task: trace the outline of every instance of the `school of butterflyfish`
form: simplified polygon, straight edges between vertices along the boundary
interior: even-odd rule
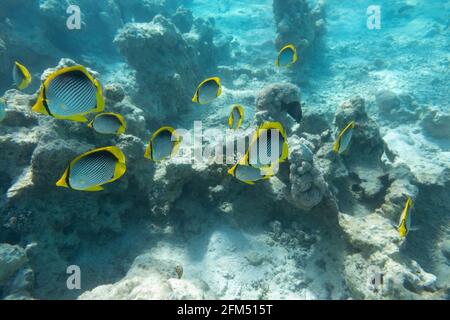
[[[107,135],[122,135],[126,130],[126,121],[122,115],[110,112],[104,112],[105,104],[101,84],[83,65],[62,68],[48,75],[41,85],[36,103],[31,110],[58,119],[84,123],[96,133]],[[244,155],[228,170],[229,174],[245,184],[254,184],[260,180],[266,180],[276,175],[279,167],[288,158],[289,150],[286,132],[280,122],[264,122],[256,130]],[[124,154],[117,146],[108,146],[90,150],[76,157],[69,162],[60,179],[56,182],[56,186],[81,191],[102,191],[104,185],[120,179],[126,173],[126,159]],[[176,155],[182,141],[181,137],[172,126],[163,126],[153,133],[146,147],[144,157],[155,162],[163,161]],[[204,80],[198,85],[192,98],[192,102],[205,106],[220,96],[222,92],[220,77],[212,77]],[[350,121],[339,133],[333,145],[333,152],[339,155],[345,155],[349,151],[354,131],[358,129],[354,121]],[[298,61],[297,48],[292,44],[287,44],[279,50],[275,63],[278,68],[290,68]],[[13,67],[12,77],[14,86],[20,90],[26,89],[32,81],[32,76],[24,65],[16,61]],[[411,227],[412,198],[408,196],[397,227],[400,238],[406,237]],[[228,119],[229,129],[238,130],[244,123],[244,107],[236,103],[231,107]],[[301,105],[295,105],[287,111],[298,123],[302,119]],[[7,100],[0,98],[0,123],[6,116]],[[89,114],[95,114],[92,120],[88,120]]]

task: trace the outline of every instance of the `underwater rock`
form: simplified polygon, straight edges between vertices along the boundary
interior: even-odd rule
[[[424,271],[417,262],[408,258],[401,253],[400,248],[401,242],[397,232],[388,219],[384,218],[378,214],[374,213],[366,216],[354,217],[344,214],[339,214],[339,223],[346,235],[349,242],[359,253],[346,256],[344,264],[344,278],[350,290],[357,299],[399,299],[442,298],[436,284],[436,276]],[[374,277],[375,270],[379,278],[379,283],[375,283]]]
[[[436,277],[432,274],[425,272],[415,261],[401,258],[391,258],[381,253],[377,253],[367,256],[357,253],[346,257],[344,264],[344,279],[353,297],[357,299],[384,299],[388,300],[397,299],[440,299],[444,298],[440,292],[436,290]]]
[[[377,211],[384,216],[391,219],[395,225],[398,221],[399,215],[404,208],[407,197],[411,197],[414,203],[415,199],[418,197],[419,191],[418,187],[413,183],[417,183],[415,178],[409,170],[403,166],[391,168],[389,175],[390,184],[386,191],[383,204],[381,206]]]
[[[290,114],[296,114],[301,107],[300,89],[295,85],[288,83],[275,83],[277,84],[272,84],[265,87],[259,92],[256,98],[256,105],[257,111],[255,115],[258,125],[266,121],[278,121],[282,123],[288,134],[292,132],[293,127],[299,122],[299,118],[295,119]]]
[[[112,101],[110,102],[116,103],[120,102],[124,99],[125,95],[124,89],[123,89],[121,85],[116,83],[111,83],[113,84],[107,84],[104,88],[104,95],[106,99]]]
[[[372,214],[361,217],[353,217],[347,214],[339,213],[339,224],[345,233],[351,245],[366,254],[379,250],[383,250],[384,253],[391,254],[398,252],[399,250],[400,239],[398,235],[398,231],[393,227],[390,221],[378,214]]]
[[[15,89],[12,89],[5,92],[4,96],[3,96],[7,103],[6,114],[5,119],[1,122],[3,127],[22,127],[29,128],[38,125],[38,116],[30,111],[32,106],[36,100],[36,95],[31,95],[25,94]]]
[[[6,203],[0,209],[2,238],[16,243],[30,236],[38,243],[29,256],[30,266],[35,273],[36,286],[31,289],[33,296],[53,297],[71,294],[58,284],[66,277],[64,270],[68,264],[67,256],[76,251],[82,242],[85,234],[95,234],[98,242],[122,231],[122,217],[136,204],[133,199],[122,200],[117,196],[127,190],[135,190],[136,194],[147,194],[153,174],[152,166],[143,156],[145,147],[143,140],[131,134],[137,134],[144,139],[147,135],[144,115],[142,110],[133,105],[120,87],[113,84],[107,90],[108,111],[118,112],[124,115],[128,124],[127,133],[119,137],[109,137],[96,134],[84,124],[60,120],[30,112],[35,96],[26,95],[16,90],[9,90],[5,95],[8,105],[8,122],[0,127],[0,148],[11,151],[2,155],[0,171],[1,189],[5,196]],[[92,148],[107,145],[117,145],[125,154],[131,164],[122,180],[97,193],[85,193],[56,187],[55,183],[61,176],[67,166],[68,161]],[[46,70],[42,76],[43,79],[54,69],[69,65],[76,65],[75,61],[63,58],[57,67]],[[24,279],[17,278],[17,287],[29,287]],[[17,128],[19,124],[23,126],[18,132]],[[48,195],[44,197],[36,196],[43,194]]]
[[[390,152],[381,136],[378,125],[367,115],[365,108],[365,100],[357,96],[343,102],[337,109],[335,116],[335,136],[352,121],[356,122],[349,148],[347,153],[339,156],[345,165],[350,175],[357,176],[358,186],[363,192],[362,196],[371,199],[378,195],[384,188],[382,182],[383,178],[386,174],[382,159],[383,154]]]
[[[26,254],[24,249],[18,246],[12,245],[5,243],[0,243],[0,285],[4,282],[25,264],[27,260]]]
[[[205,300],[206,296],[202,287],[198,285],[194,282],[190,280],[176,279],[172,278],[167,281],[171,290],[169,297],[169,299],[174,300]]]
[[[1,150],[9,150],[4,153],[0,162],[0,172],[10,177],[11,180],[20,175],[24,167],[28,166],[30,157],[34,151],[39,137],[26,131],[21,134],[7,134],[0,136],[0,146]]]
[[[34,284],[34,273],[32,269],[28,268],[24,269],[22,269],[18,272],[11,285],[10,291],[15,293],[19,292],[28,294],[33,290]]]
[[[290,173],[289,177],[290,185],[290,195],[287,199],[297,207],[305,210],[309,210],[318,205],[328,192],[328,186],[321,173],[315,166],[313,153],[308,146],[309,142],[295,135],[289,137],[289,153]]]
[[[176,11],[172,16],[171,19],[172,21],[182,34],[183,33],[188,33],[191,29],[193,25],[194,21],[194,18],[191,11],[183,7],[179,7]]]
[[[146,253],[136,258],[127,274],[124,278],[113,284],[99,286],[90,291],[85,292],[77,299],[84,300],[121,300],[125,299],[140,300],[197,299],[205,299],[212,296],[207,287],[198,280],[188,280],[178,279],[174,266],[177,264],[172,261],[160,260],[156,260]]]
[[[288,44],[295,44],[300,58],[298,63],[303,64],[306,56],[312,52],[312,50],[318,42],[325,29],[323,4],[320,0],[312,10],[306,0],[273,0],[273,10],[277,33],[275,44],[277,51]]]
[[[412,97],[407,94],[402,94],[398,95],[391,91],[387,90],[382,90],[377,92],[375,96],[375,100],[379,110],[381,119],[386,119],[392,121],[400,122],[409,121],[416,121],[418,118],[418,108],[417,104],[413,101]]]
[[[380,112],[387,114],[390,114],[391,112],[395,112],[396,109],[400,108],[400,100],[396,94],[390,91],[386,90],[381,90],[383,91],[379,91],[376,95],[376,102],[378,106]]]
[[[365,109],[365,100],[359,96],[355,96],[350,99],[345,101],[337,108],[334,121],[337,133],[338,133],[351,121],[355,121],[356,127],[354,130],[350,147],[349,154],[345,156],[345,160],[353,161],[359,163],[378,165],[381,163],[381,157],[385,151],[386,147],[384,142],[380,134],[378,126],[368,115]]]
[[[424,114],[420,124],[425,131],[431,136],[435,138],[444,139],[450,139],[450,113],[441,111],[435,108],[427,110]]]
[[[196,56],[195,50],[186,43],[181,34],[171,22],[159,14],[149,23],[128,23],[118,33],[114,41],[122,55],[126,58],[128,62],[136,71],[137,84],[139,88],[136,101],[145,107],[145,114],[150,119],[161,121],[167,118],[179,115],[186,111],[189,106],[195,87],[200,82],[200,68]]]
[[[229,50],[226,43],[222,43],[222,47],[215,47],[214,39],[219,33],[214,27],[214,19],[211,18],[206,20],[201,18],[194,19],[194,21],[192,29],[190,33],[184,35],[186,42],[195,50],[200,70],[205,76],[208,74],[214,74],[218,63],[218,59],[226,57]]]

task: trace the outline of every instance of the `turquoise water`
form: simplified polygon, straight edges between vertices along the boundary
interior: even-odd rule
[[[336,1],[230,0],[218,1],[196,0],[32,1],[3,0],[0,4],[0,96],[6,100],[0,111],[0,298],[19,299],[448,299],[450,280],[450,142],[449,69],[450,59],[450,2],[444,0]],[[84,123],[36,112],[39,97],[45,97],[46,80],[58,70],[82,64],[102,92],[90,98],[105,106],[103,111],[118,114],[127,122],[124,134],[100,134]],[[279,123],[287,138],[288,151],[273,174],[263,173],[253,186],[240,181],[229,171],[242,157],[261,125]],[[90,150],[108,146],[117,146],[126,156],[125,174],[118,163],[113,178],[96,193],[55,186],[75,159]],[[167,158],[160,162],[143,157],[161,127],[173,128],[172,141],[164,146]],[[192,102],[201,82],[212,77],[220,79],[220,95],[208,104]],[[347,153],[333,153],[333,144],[351,120],[356,124]],[[26,66],[32,78],[30,85],[19,91],[11,76],[15,60]],[[280,49],[290,43],[297,49],[298,61],[286,68],[274,65]],[[408,197],[412,198],[411,230],[402,238],[397,227]],[[239,130],[230,130],[228,123],[233,104],[244,107],[243,121]],[[72,102],[87,93],[72,92]],[[84,115],[90,123],[98,111]],[[301,108],[294,118],[289,108]],[[241,152],[235,144],[243,141]]]

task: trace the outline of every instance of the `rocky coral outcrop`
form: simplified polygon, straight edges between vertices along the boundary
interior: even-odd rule
[[[295,126],[302,117],[295,119],[289,114],[296,109],[301,109],[301,103],[300,88],[290,83],[274,83],[276,84],[271,84],[263,88],[258,94],[256,98],[256,107],[257,111],[255,115],[257,123],[260,124],[266,121],[278,121],[282,123],[288,134],[292,132]]]
[[[334,158],[333,165],[335,168],[334,172],[339,172],[351,180],[350,184],[351,192],[355,198],[365,199],[368,201],[373,201],[381,194],[384,189],[384,183],[387,172],[383,160],[383,156],[393,157],[382,138],[377,124],[368,115],[365,109],[365,100],[360,97],[355,97],[343,102],[337,109],[335,115],[335,128],[334,137],[337,137],[341,130],[352,121],[356,122],[353,132],[348,152],[342,155],[331,155],[332,146],[328,145],[328,156]],[[341,164],[345,166],[343,170],[336,170]]]
[[[173,23],[174,23],[181,33],[186,33],[190,32],[194,22],[194,18],[192,12],[192,11],[183,7],[179,7],[174,14],[173,14],[171,19]]]
[[[162,119],[180,114],[187,109],[196,84],[200,81],[199,67],[194,50],[188,45],[174,25],[167,19],[158,14],[150,23],[131,23],[126,25],[117,35],[114,41],[131,66],[137,71],[137,79],[139,87],[139,102],[146,106],[145,112],[149,118]],[[141,55],[145,51],[145,56]]]
[[[175,25],[168,19],[161,15],[157,15],[150,23],[128,23],[118,33],[114,41],[122,55],[126,58],[128,62],[137,72],[138,94],[135,98],[138,103],[143,106],[148,119],[160,122],[167,118],[178,116],[187,110],[196,87],[204,77],[213,76],[210,72],[215,68],[216,62],[215,57],[218,50],[213,42],[213,29],[209,22],[201,19],[195,19],[192,32],[183,35]],[[145,51],[145,56],[141,55]]]
[[[319,169],[315,165],[313,152],[311,148],[314,150],[314,145],[303,138],[300,138],[294,135],[289,138],[290,152],[289,156],[290,170],[289,180],[290,182],[290,197],[288,197],[296,207],[306,210],[309,210],[318,205],[325,196],[330,196],[328,186]]]
[[[307,0],[275,0],[273,3],[274,16],[276,25],[277,35],[275,42],[276,49],[279,50],[287,44],[291,43],[296,46],[300,57],[303,57],[310,53],[319,40],[325,29],[325,20],[323,6],[323,2],[318,2],[316,6],[311,9]],[[305,59],[300,59],[300,64],[304,63]]]
[[[0,244],[0,283],[3,283],[25,264],[27,261],[25,250],[19,246],[15,246],[4,243]]]
[[[20,296],[23,299],[30,299],[31,297],[30,293],[34,286],[34,272],[28,266],[27,250],[17,245],[12,245],[5,243],[0,243],[0,291],[4,296],[5,299],[16,299]]]
[[[348,255],[345,259],[344,266],[344,278],[350,290],[356,298],[363,299],[421,299],[426,298],[433,299],[440,298],[442,294],[436,284],[436,276],[425,271],[414,261],[402,254],[400,247],[401,242],[396,231],[391,225],[389,220],[377,214],[373,214],[362,217],[353,217],[340,213],[339,222],[352,248],[362,252]]]
[[[176,270],[177,263],[173,261],[161,260],[155,260],[149,255],[144,254],[137,257],[126,276],[118,282],[113,284],[100,286],[90,291],[84,293],[78,298],[81,300],[94,300],[98,299],[105,300],[165,300],[169,299],[180,300],[191,300],[212,299],[214,295],[209,290],[208,285],[201,280],[195,279],[179,279]]]
[[[376,211],[385,217],[392,219],[393,223],[398,222],[399,214],[403,209],[407,198],[410,197],[414,200],[418,197],[419,191],[416,180],[406,166],[398,166],[390,169],[388,178],[390,183],[386,191],[383,204],[382,203],[381,207]]]
[[[442,139],[450,139],[450,113],[442,111],[436,108],[432,108],[423,113],[423,115],[420,124],[424,131],[432,137]]]
[[[419,118],[420,108],[414,101],[410,95],[406,94],[402,94],[398,95],[392,91],[386,90],[381,90],[375,94],[375,100],[382,119],[386,119],[392,122],[400,123],[401,122],[408,122],[415,121]]]
[[[55,283],[64,280],[67,254],[76,252],[86,234],[99,234],[118,233],[122,230],[121,216],[137,205],[132,197],[122,202],[118,196],[125,190],[135,190],[137,194],[147,194],[147,189],[153,173],[151,165],[143,157],[145,147],[142,139],[146,139],[147,133],[143,111],[132,104],[129,99],[117,84],[106,85],[107,110],[117,112],[123,115],[128,124],[127,133],[119,137],[98,135],[84,124],[58,120],[31,112],[30,108],[35,100],[35,95],[27,95],[15,90],[8,91],[5,95],[8,104],[7,117],[0,128],[0,148],[10,151],[2,156],[2,166],[0,170],[1,190],[3,194],[0,210],[0,241],[12,243],[28,242],[31,236],[37,244],[30,252],[28,256],[38,289],[32,293],[38,297],[43,296],[48,297],[49,292],[58,295],[65,289],[61,288],[55,291]],[[59,178],[72,158],[95,147],[101,147],[107,145],[117,145],[125,153],[127,160],[134,164],[128,167],[126,175],[117,183],[109,185],[102,193],[84,193],[55,187],[55,183]],[[44,71],[43,79],[53,70],[77,63],[64,58],[57,67]],[[24,285],[26,281],[18,278],[16,282]],[[23,278],[29,277],[29,273],[24,273]]]

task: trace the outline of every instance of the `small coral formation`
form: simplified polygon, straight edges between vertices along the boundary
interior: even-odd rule
[[[384,218],[377,214],[373,214],[362,217],[352,217],[341,213],[339,217],[339,222],[348,239],[350,244],[354,250],[364,252],[347,255],[344,264],[345,279],[350,290],[355,297],[362,299],[407,299],[440,298],[441,294],[436,285],[436,276],[426,272],[414,261],[401,254],[400,249],[400,244],[397,232],[390,224],[389,220]]]
[[[382,90],[377,92],[375,96],[376,103],[381,116],[385,119],[398,122],[413,121],[417,120],[419,108],[415,102],[413,101],[412,97],[406,94],[398,95],[392,91],[386,90]]]
[[[322,174],[316,166],[312,149],[315,150],[314,145],[303,138],[298,138],[296,135],[289,137],[290,147],[289,161],[290,165],[290,176],[289,174],[291,196],[287,198],[297,207],[305,210],[309,210],[318,205],[322,200],[324,196],[330,196],[328,188],[328,185],[324,179]]]
[[[85,292],[78,298],[81,300],[160,300],[192,300],[213,299],[214,295],[205,283],[200,280],[191,279],[187,280],[180,279],[174,267],[175,263],[171,261],[161,260],[155,260],[149,255],[144,254],[136,258],[133,264],[125,277],[115,284],[100,286],[90,291]]]
[[[341,173],[335,174],[334,178],[340,181],[345,177],[344,185],[348,183],[349,193],[352,194],[351,199],[364,199],[370,203],[376,200],[381,195],[384,188],[384,181],[387,173],[384,163],[382,159],[384,155],[392,156],[382,138],[378,126],[368,115],[365,109],[365,100],[357,96],[343,102],[336,110],[334,125],[335,124],[334,138],[352,121],[356,122],[349,148],[346,154],[341,156],[331,155],[331,145],[328,146],[328,155],[334,158],[334,171]],[[341,187],[338,191],[343,195],[345,189]]]
[[[398,70],[389,70],[390,62],[372,54],[375,46],[388,47],[393,43],[416,50],[419,41],[378,37],[373,48],[365,45],[358,34],[354,40],[331,38],[322,77],[288,83],[287,76],[301,77],[308,68],[325,32],[324,8],[322,0],[312,9],[308,0],[273,0],[275,35],[271,20],[261,20],[272,12],[260,4],[239,8],[231,0],[218,3],[219,14],[207,15],[202,1],[199,18],[188,0],[81,0],[82,31],[66,29],[67,8],[71,1],[43,0],[34,4],[26,0],[3,0],[0,4],[0,87],[10,88],[11,66],[16,59],[29,66],[35,80],[24,93],[11,88],[1,96],[6,100],[6,117],[0,125],[0,299],[62,298],[111,299],[448,299],[450,272],[450,239],[448,235],[450,174],[446,139],[450,138],[450,117],[445,105],[428,101],[433,107],[418,104],[415,96],[401,92],[408,83],[394,81]],[[232,144],[249,138],[257,126],[266,121],[280,121],[288,134],[289,156],[273,178],[248,186],[226,173],[231,164],[213,163],[214,156],[200,164],[189,154],[153,164],[142,157],[151,132],[159,125],[185,125],[195,118],[204,121],[204,129],[225,128],[230,105],[238,102],[246,108],[243,129],[230,134]],[[29,111],[38,97],[33,93],[52,71],[79,64],[90,66],[89,72],[102,83],[107,112],[121,113],[127,122],[127,131],[119,137],[97,134],[85,124],[63,121]],[[83,193],[54,186],[71,159],[89,149],[108,145],[118,146],[127,157],[127,173],[100,193]],[[198,82],[209,76],[221,76],[224,94],[207,108],[191,109],[190,101]],[[274,37],[276,50],[291,42],[297,47],[300,60],[293,68],[273,73]],[[426,78],[409,65],[401,65],[417,75],[421,91],[426,79],[435,86],[445,82],[448,59],[440,58],[433,68],[433,79]],[[412,226],[422,228],[417,232],[411,229],[406,238],[400,238],[395,226],[409,196],[412,200]],[[356,122],[348,153],[334,154],[332,146],[338,134],[351,121]],[[418,13],[417,7],[397,0],[386,13],[398,20]],[[79,264],[82,274],[82,290],[66,290],[67,266]],[[429,39],[438,32],[446,41],[444,25],[439,21],[422,36],[429,55]],[[201,148],[226,149],[224,142],[211,136],[202,141]],[[349,49],[369,47],[371,58],[349,55]],[[330,24],[341,22],[342,11],[330,13]],[[428,92],[427,100],[446,95],[442,92]],[[36,17],[36,25],[22,23],[31,16]],[[385,82],[382,86],[372,86],[374,79]]]
[[[265,87],[259,92],[256,98],[256,118],[258,125],[266,121],[279,121],[284,125],[287,132],[290,133],[298,121],[289,115],[289,111],[297,108],[301,110],[301,100],[300,89],[295,85],[288,83],[275,83],[277,84],[272,84]]]
[[[434,299],[442,297],[442,284],[438,283],[435,275],[427,272],[414,260],[409,257],[405,248],[405,240],[400,238],[395,226],[404,207],[407,197],[411,197],[414,203],[420,199],[422,188],[407,165],[395,162],[395,158],[382,140],[378,126],[367,114],[364,107],[365,101],[358,96],[342,103],[336,112],[335,124],[337,133],[350,121],[354,120],[356,124],[348,154],[342,155],[342,161],[337,161],[330,167],[334,167],[331,180],[336,187],[339,206],[339,224],[345,234],[351,249],[344,262],[344,277],[352,296],[362,299],[420,299],[425,298]],[[402,102],[395,94],[383,92],[377,96],[377,104],[387,112],[398,110]],[[417,215],[421,215],[417,207],[413,212],[413,226]],[[356,207],[367,214],[355,216]]]
[[[10,295],[3,298],[8,299],[30,299],[34,284],[34,275],[33,270],[30,269],[26,250],[18,245],[12,245],[5,243],[0,243],[0,292],[8,292]]]
[[[211,59],[214,55],[213,33],[211,27],[205,24],[203,20],[195,20],[193,32],[184,37],[170,20],[161,15],[156,15],[150,23],[128,23],[118,33],[114,41],[122,54],[137,73],[138,94],[136,100],[143,106],[148,119],[161,121],[167,118],[178,116],[187,110],[190,104],[185,101],[190,101],[197,85],[206,76],[208,71],[215,67],[214,63]]]
[[[96,136],[86,125],[56,120],[48,116],[42,116],[29,111],[36,98],[13,90],[8,91],[5,95],[8,104],[7,117],[0,128],[0,148],[10,151],[2,157],[3,166],[0,170],[0,177],[6,202],[1,206],[0,242],[9,242],[16,243],[31,234],[39,244],[30,251],[28,258],[36,275],[35,282],[37,289],[34,293],[37,297],[59,295],[54,290],[54,282],[62,281],[65,276],[63,265],[69,265],[64,258],[67,252],[76,252],[85,232],[107,232],[117,233],[121,231],[120,212],[124,214],[135,205],[132,198],[122,202],[117,196],[125,189],[135,189],[137,194],[146,194],[147,182],[153,172],[143,157],[144,143],[132,133],[145,137],[145,121],[142,110],[132,104],[117,84],[106,85],[106,96],[110,109],[122,114],[128,122],[128,131],[120,137]],[[120,184],[112,185],[100,194],[90,194],[76,193],[55,187],[56,182],[71,159],[91,148],[114,144],[123,150],[127,158],[134,163]],[[75,64],[72,60],[63,59],[55,69]],[[46,70],[43,74],[48,74],[51,70]]]
[[[191,29],[193,25],[194,21],[194,18],[192,13],[190,10],[180,6],[172,16],[171,19],[172,21],[182,34],[183,33],[188,33]]]
[[[300,63],[303,64],[305,60],[304,58],[307,54],[311,53],[313,49],[318,42],[325,29],[324,11],[322,2],[318,2],[316,6],[311,9],[307,0],[273,0],[273,6],[274,16],[276,25],[277,35],[275,42],[276,49],[279,50],[287,44],[294,44],[298,51],[300,58]]]
[[[426,133],[427,133],[432,137],[440,139],[450,139],[450,113],[439,110],[435,108],[433,108],[424,113],[422,118],[420,124]]]

